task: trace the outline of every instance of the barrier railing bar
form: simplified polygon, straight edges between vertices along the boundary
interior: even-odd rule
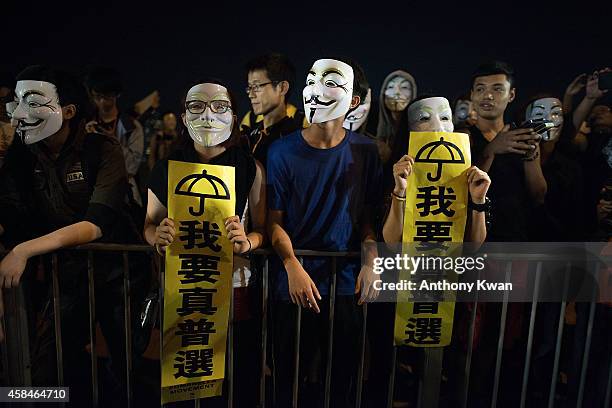
[[[159,293],[158,297],[159,301],[159,326],[160,330],[159,343],[159,351],[160,353],[159,358],[160,364],[159,375],[161,379],[162,377],[161,369],[163,360],[162,356],[163,354],[163,334],[162,336],[164,325],[164,301],[165,279],[165,258],[161,257],[156,252],[152,255],[159,261],[159,270],[160,274],[159,285]],[[165,406],[160,397],[160,408]]]
[[[466,356],[466,360],[464,372],[464,382],[462,390],[462,407],[467,408],[468,399],[469,395],[469,390],[471,370],[471,364],[473,352],[473,345],[475,330],[475,326],[477,314],[478,300],[478,291],[476,291],[471,314],[468,336],[468,342]],[[480,280],[481,275],[481,271],[478,269],[477,276],[477,280]]]
[[[234,375],[234,300],[233,277],[230,281],[230,300],[229,319],[228,336],[227,340],[229,352],[228,351],[227,366],[227,403],[228,408],[233,408]]]
[[[337,282],[336,267],[336,258],[332,258],[331,273],[331,277],[329,289],[329,310],[328,321],[329,325],[328,340],[328,348],[325,379],[324,404],[324,408],[329,408],[330,401],[331,383],[333,352],[334,328],[335,305],[336,297],[336,286]]]
[[[499,388],[503,348],[506,321],[509,295],[509,291],[505,289],[500,320],[500,325],[495,369],[494,382],[492,397],[491,407],[496,408]],[[510,278],[512,270],[512,262],[507,262],[505,280],[506,283],[510,282]]]
[[[56,353],[57,369],[57,376],[58,386],[64,386],[63,360],[63,348],[62,343],[61,320],[60,293],[59,286],[58,257],[57,253],[53,253],[51,258],[52,270],[52,287],[54,323]]]
[[[542,263],[541,261],[537,263],[536,270],[534,288],[530,319],[528,336],[522,382],[520,407],[525,408],[527,389],[528,385],[530,365],[533,346],[533,341],[538,301],[540,283],[542,268]]]
[[[555,352],[549,397],[548,404],[548,408],[554,408],[554,404],[559,367],[560,358],[565,315],[566,304],[566,300],[569,288],[569,280],[571,269],[571,262],[567,262],[564,279],[563,294],[562,301],[560,306]]]
[[[262,297],[261,312],[262,316],[261,335],[261,348],[260,397],[260,408],[264,408],[266,401],[266,383],[267,343],[268,317],[268,281],[269,269],[268,258],[265,257],[262,275]]]
[[[367,328],[367,316],[368,304],[364,303],[362,307],[363,313],[363,319],[361,335],[360,348],[360,357],[359,361],[356,388],[356,400],[355,407],[360,408],[362,401],[362,392],[364,375],[365,355],[366,338]]]
[[[585,348],[581,367],[581,371],[577,402],[577,408],[581,408],[583,403],[584,395],[584,391],[590,350],[591,346],[593,326],[596,307],[595,301],[597,292],[597,285],[593,281],[592,300],[590,303],[588,323],[585,344]],[[598,262],[595,267],[595,276],[598,276],[600,266]]]
[[[419,383],[419,398],[418,407],[437,407],[439,402],[442,368],[442,364],[444,348],[442,347],[423,348],[423,375]]]
[[[132,382],[133,363],[132,346],[132,331],[131,308],[131,288],[129,262],[128,252],[123,251],[123,262],[124,310],[125,337],[126,367],[126,377],[127,399],[127,404],[128,408],[132,406],[133,397]]]
[[[300,380],[299,382],[300,348],[301,327],[302,309],[300,304],[296,305],[297,310],[295,339],[294,344],[295,355],[294,356],[294,368],[292,396],[292,407],[296,408],[298,407],[299,387]],[[298,257],[299,261],[302,266],[303,264],[303,257]]]
[[[92,401],[93,407],[98,407],[99,402],[98,387],[97,357],[96,352],[96,327],[95,304],[94,270],[93,255],[93,251],[89,250],[88,253],[87,263],[88,277],[89,301],[90,348],[91,358],[92,382]]]
[[[604,402],[603,406],[606,407],[606,406],[610,406],[612,389],[612,356],[609,356],[610,362],[607,385],[605,395]]]
[[[393,345],[392,349],[391,364],[391,371],[389,381],[387,399],[387,408],[392,408],[393,404],[393,400],[395,381],[396,372],[397,352],[397,346]]]

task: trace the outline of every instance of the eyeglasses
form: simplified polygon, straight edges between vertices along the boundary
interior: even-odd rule
[[[186,104],[186,108],[190,113],[195,114],[202,114],[206,110],[207,106],[211,108],[209,109],[214,113],[222,114],[228,112],[226,111],[231,110],[231,106],[229,101],[223,100],[213,100],[208,102],[204,101],[195,100],[193,101],[188,101]]]
[[[265,83],[257,84],[250,85],[245,88],[245,91],[247,95],[251,93],[252,92],[256,93],[260,92],[262,87],[271,84],[275,85],[279,82],[277,81],[270,81]]]

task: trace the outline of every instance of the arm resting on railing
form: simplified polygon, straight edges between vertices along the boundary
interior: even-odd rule
[[[63,248],[70,247],[91,242],[102,237],[102,230],[96,225],[88,221],[80,221],[52,232],[48,234],[22,243],[13,248],[0,263],[0,287],[16,287],[24,270],[29,258],[48,253]]]

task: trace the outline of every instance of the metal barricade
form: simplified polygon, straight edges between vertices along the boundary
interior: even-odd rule
[[[151,253],[151,247],[141,245],[89,244],[72,250],[87,252],[88,292],[89,296],[89,332],[91,348],[91,361],[92,407],[100,406],[99,383],[97,371],[97,357],[95,352],[96,334],[94,267],[95,253],[114,252],[122,255],[125,333],[126,377],[126,399],[128,406],[138,406],[134,400],[134,390],[131,320],[131,285],[129,259],[129,252]],[[5,385],[25,386],[31,384],[27,315],[22,291],[18,288],[3,290],[4,313],[2,320],[6,335],[1,348],[2,368],[2,379]],[[270,256],[275,256],[271,250],[259,250],[253,251],[252,258],[261,257],[263,266],[261,273],[261,339],[258,406],[262,408],[272,406],[274,396],[268,395],[267,372],[270,317]],[[329,306],[327,342],[327,360],[325,364],[323,387],[325,408],[331,406],[332,362],[336,313],[337,278],[336,271],[338,258],[360,258],[359,252],[324,252],[296,250],[296,255],[301,262],[308,257],[330,257],[332,266],[329,293]],[[535,284],[528,326],[528,334],[521,381],[520,406],[526,407],[532,360],[537,307],[539,299],[543,263],[549,260],[559,261],[560,257],[538,254],[523,258],[536,263]],[[418,406],[423,407],[438,407],[440,402],[440,388],[444,348],[433,348],[424,352],[423,372],[419,386]],[[58,275],[61,268],[57,254],[51,254],[51,275],[56,343],[57,377],[59,386],[64,384],[63,359],[60,305],[60,292]],[[507,291],[502,302],[493,377],[490,405],[495,408],[499,402],[506,321],[508,316],[509,295]],[[596,304],[593,299],[589,305],[584,351],[580,368],[576,407],[582,407],[585,396],[587,374],[592,343]],[[548,407],[554,407],[559,373],[564,325],[564,314],[567,304],[565,300],[559,303],[559,317],[556,323],[553,367],[550,380],[550,391],[547,399]],[[465,362],[461,375],[461,406],[467,407],[469,399],[470,377],[472,369],[473,343],[478,299],[475,300],[469,320],[468,340]],[[367,305],[363,305],[363,325],[359,335],[359,350],[354,401],[356,407],[362,407],[367,337]],[[294,368],[292,379],[292,406],[298,407],[300,388],[300,335],[302,320],[302,309],[296,305],[297,312],[294,345],[296,351],[292,357]],[[228,408],[233,406],[234,383],[233,296],[228,334],[226,390]],[[396,379],[397,347],[393,347],[392,355],[383,357],[392,360],[386,401],[381,401],[377,406],[392,406]],[[612,392],[612,358],[608,356],[599,356],[610,360],[603,400],[605,406],[609,406]],[[565,295],[569,289],[571,261],[567,261],[563,278],[563,289]],[[505,263],[505,281],[510,282],[513,271],[513,261]],[[163,315],[163,286],[160,295],[160,320]],[[200,406],[202,401],[196,400],[193,406]],[[161,275],[163,284],[163,269]]]

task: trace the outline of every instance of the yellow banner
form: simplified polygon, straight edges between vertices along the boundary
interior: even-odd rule
[[[166,252],[162,363],[162,403],[221,395],[225,369],[225,358],[228,322],[232,290],[233,246],[227,238],[223,220],[235,213],[235,175],[233,167],[170,161],[168,183],[168,214],[175,221],[176,237]]]
[[[404,247],[403,252],[410,256],[449,256],[450,243],[462,243],[466,224],[468,195],[466,171],[471,164],[469,136],[461,133],[431,132],[411,132],[409,142],[409,155],[415,159],[413,170],[408,180],[402,242]],[[423,302],[408,302],[409,293],[398,291],[395,325],[395,344],[417,347],[440,347],[450,344],[452,332],[454,309],[454,301],[436,301],[429,299]],[[423,279],[426,272],[419,270],[413,275],[408,271],[400,271],[400,279],[412,280]],[[436,274],[434,270],[430,279],[437,280]],[[449,294],[445,293],[443,298],[448,300]]]

